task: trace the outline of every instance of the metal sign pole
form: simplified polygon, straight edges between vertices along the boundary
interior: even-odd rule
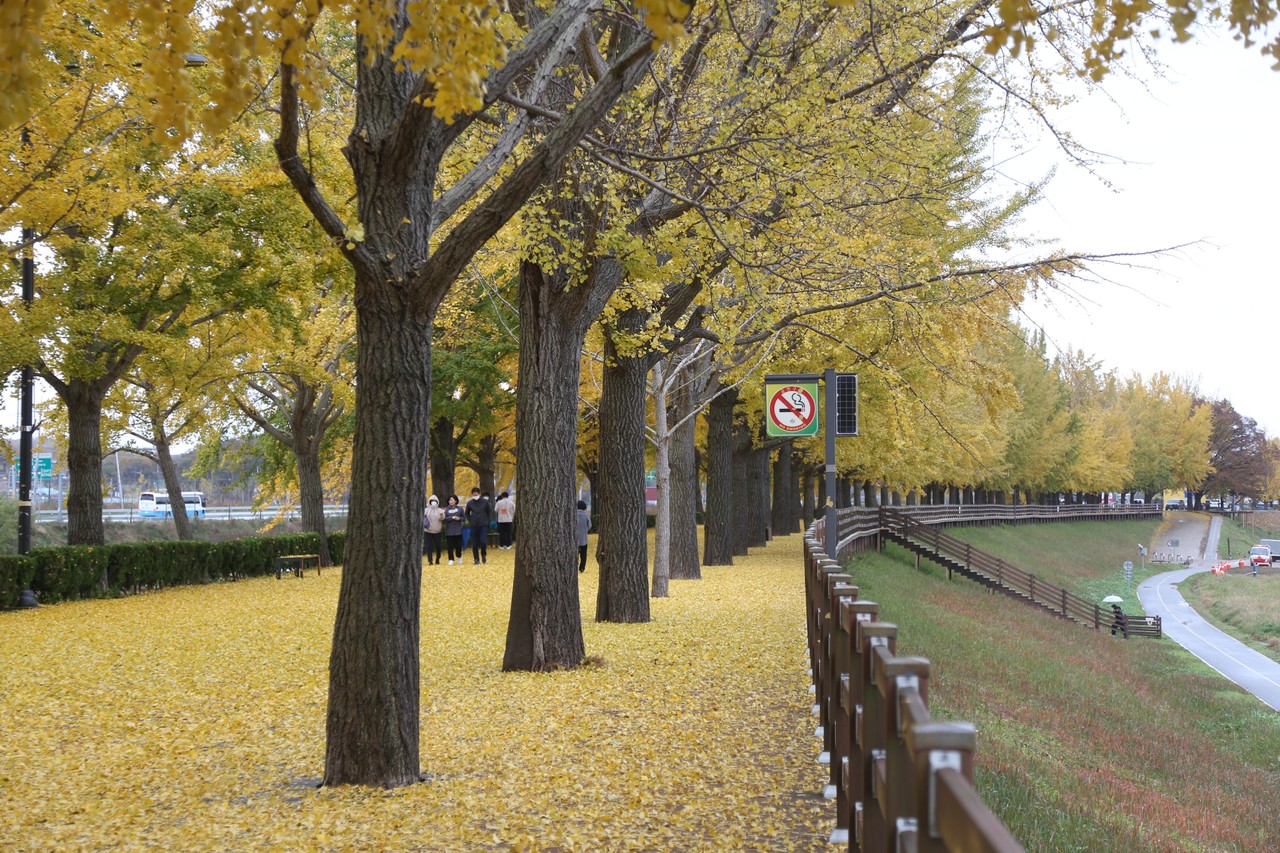
[[[20,385],[19,488],[18,497],[18,554],[24,556],[30,552],[32,527],[32,500],[31,496],[33,455],[33,391],[34,371],[29,363],[22,367]],[[26,246],[21,264],[21,297],[23,305],[29,309],[34,301],[34,260],[33,255],[34,229],[24,227],[21,238]]]
[[[826,368],[822,374],[765,374],[766,408],[766,435],[773,437],[796,437],[816,435],[818,429],[825,427],[825,485],[827,501],[824,511],[824,550],[829,558],[835,559],[838,542],[836,523],[836,437],[857,435],[857,374],[838,374],[834,368]],[[816,384],[820,381],[825,385],[823,418],[818,417]],[[845,404],[841,408],[842,393]]]
[[[827,498],[824,549],[829,558],[836,559],[838,545],[835,492],[836,484],[836,416],[836,392],[835,369],[827,368],[823,373],[825,404],[825,421],[824,425],[825,443],[825,477]]]

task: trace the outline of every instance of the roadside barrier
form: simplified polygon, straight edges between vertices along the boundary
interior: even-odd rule
[[[830,768],[824,795],[836,802],[836,826],[829,840],[858,852],[1022,851],[1021,845],[980,799],[972,786],[977,733],[971,723],[934,721],[928,707],[929,660],[896,655],[897,625],[882,620],[878,604],[860,598],[858,588],[836,559],[882,547],[895,525],[913,530],[924,525],[1040,522],[1159,515],[1159,510],[1042,507],[971,506],[965,507],[896,508],[896,521],[876,507],[847,509],[836,512],[838,555],[824,553],[825,518],[818,520],[806,533],[804,546],[808,647],[822,750],[819,760]],[[1126,635],[1159,635],[1159,623],[1132,616],[1125,623]],[[1096,612],[1090,615],[1097,628],[1111,626]],[[1060,589],[1056,603],[1069,615],[1072,603],[1064,603]]]

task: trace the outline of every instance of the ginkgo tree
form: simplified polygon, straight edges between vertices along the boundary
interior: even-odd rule
[[[183,487],[174,454],[174,445],[190,441],[211,429],[210,419],[215,413],[209,402],[224,379],[225,367],[242,352],[238,332],[231,323],[207,322],[190,329],[186,336],[161,342],[141,354],[104,401],[103,433],[118,437],[112,443],[116,450],[124,450],[154,460],[159,467],[172,511],[172,519],[179,541],[195,538],[182,495]]]
[[[213,320],[236,306],[243,307],[274,298],[274,285],[257,267],[258,241],[247,232],[225,189],[214,185],[168,186],[165,154],[154,146],[137,146],[111,170],[103,169],[99,181],[150,186],[136,205],[94,228],[71,223],[44,239],[47,262],[42,264],[39,297],[29,309],[6,300],[4,325],[39,348],[32,358],[37,374],[52,387],[66,408],[70,485],[68,497],[68,544],[102,544],[101,421],[104,400],[141,354],[183,341],[194,327]]]
[[[244,327],[245,351],[227,364],[225,392],[236,409],[273,440],[288,450],[292,457],[290,481],[296,483],[303,529],[319,534],[320,561],[327,566],[331,561],[327,543],[324,506],[323,452],[330,438],[330,429],[352,407],[355,322],[348,282],[341,279],[317,285],[305,300],[290,301],[291,320],[271,323],[263,313],[250,314]]]
[[[155,49],[140,67],[150,99],[151,137],[176,142],[190,137],[203,104],[183,70],[183,57],[201,46],[219,71],[218,92],[201,125],[212,132],[227,127],[261,91],[271,88],[280,120],[276,146],[282,168],[326,235],[339,244],[354,270],[357,318],[359,349],[350,536],[331,658],[325,782],[397,786],[418,779],[418,623],[421,515],[429,418],[431,325],[442,299],[479,247],[508,222],[622,95],[637,86],[656,48],[653,38],[621,38],[622,52],[592,51],[590,26],[607,18],[620,32],[641,26],[629,9],[607,9],[590,0],[565,0],[549,8],[515,3],[507,13],[486,2],[368,4],[311,0],[279,6],[234,1],[209,10],[155,0],[108,0],[100,10],[67,8],[44,0],[7,5],[0,32],[0,126],[8,127],[33,115],[33,95],[58,59],[42,52],[41,32],[97,20],[136,21],[136,43]],[[354,78],[356,108],[346,152],[354,183],[354,209],[349,212],[309,167],[303,117],[325,83]],[[1089,20],[1101,62],[1155,9],[1117,2]],[[644,27],[660,41],[677,37],[689,8],[678,0],[641,0]],[[992,21],[993,44],[1025,45],[1039,10],[1029,3],[1001,4],[1005,19]],[[441,167],[473,133],[490,140],[482,154],[454,173]],[[589,68],[573,101],[565,105],[554,82],[569,63]],[[335,34],[330,20],[348,27],[339,34],[352,62],[326,65],[318,42]],[[1217,7],[1245,32],[1262,18],[1262,10]],[[1195,19],[1193,7],[1180,4],[1175,30]]]

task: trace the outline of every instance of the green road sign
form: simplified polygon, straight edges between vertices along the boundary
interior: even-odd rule
[[[819,428],[818,405],[818,381],[795,381],[767,383],[765,387],[766,399],[767,435],[772,437],[811,436],[818,434]]]
[[[36,479],[47,480],[52,479],[53,473],[53,461],[52,454],[44,453],[33,456],[33,474]]]

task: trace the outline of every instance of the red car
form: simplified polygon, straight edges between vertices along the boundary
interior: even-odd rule
[[[1251,548],[1249,557],[1251,565],[1256,566],[1261,565],[1266,566],[1270,566],[1272,561],[1272,552],[1268,546],[1255,546]]]

